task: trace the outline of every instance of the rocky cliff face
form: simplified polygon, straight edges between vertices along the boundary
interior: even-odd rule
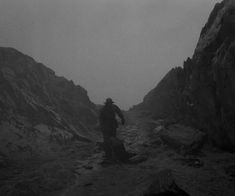
[[[193,57],[187,59],[182,67],[171,70],[162,80],[144,99],[144,102],[134,108],[138,109],[144,109],[150,111],[155,118],[165,118],[170,117],[174,119],[194,126],[208,133],[208,137],[211,142],[222,148],[230,150],[235,150],[235,0],[224,0],[223,2],[216,4],[214,9],[211,14],[208,21],[202,31]]]
[[[86,90],[70,81],[62,77],[56,76],[54,72],[40,63],[35,62],[32,58],[25,55],[11,48],[0,48],[0,138],[0,155],[13,157],[15,158],[35,156],[42,156],[57,153],[63,145],[75,140],[88,141],[94,137],[94,132],[92,128],[96,123],[97,116],[96,115],[95,105],[89,99]]]

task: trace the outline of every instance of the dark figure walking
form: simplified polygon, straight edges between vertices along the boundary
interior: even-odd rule
[[[116,138],[116,131],[118,127],[118,123],[116,117],[117,115],[121,120],[123,126],[125,124],[125,120],[123,115],[119,107],[115,105],[111,98],[107,98],[104,107],[101,109],[100,114],[100,124],[103,136],[104,143],[104,147],[105,155],[107,159],[112,159],[114,154],[118,154],[118,151],[120,151],[121,153],[119,157],[118,156],[119,159],[123,157],[123,160],[126,155],[127,154],[123,145],[121,141]],[[119,150],[117,148],[117,146],[119,146]]]

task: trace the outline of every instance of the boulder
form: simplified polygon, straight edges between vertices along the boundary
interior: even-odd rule
[[[187,193],[178,186],[175,181],[172,174],[171,170],[165,169],[167,170],[163,170],[158,173],[153,180],[150,185],[147,189],[144,194],[144,196],[189,196],[189,194]]]
[[[169,146],[172,147],[178,151],[178,152],[187,154],[188,153],[196,152],[197,151],[202,147],[206,137],[206,134],[196,129],[182,125],[178,124],[173,124],[175,125],[170,125],[170,126],[166,128],[161,130],[159,133],[159,135],[162,141]]]
[[[143,162],[147,160],[148,159],[147,155],[141,154],[140,155],[136,155],[132,157],[129,159],[129,163],[135,164]]]

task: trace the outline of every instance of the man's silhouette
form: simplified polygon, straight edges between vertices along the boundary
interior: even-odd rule
[[[103,136],[104,143],[104,147],[105,155],[107,159],[112,159],[113,157],[113,148],[114,142],[112,141],[117,141],[119,140],[114,138],[116,138],[116,131],[118,127],[118,122],[116,118],[117,115],[121,120],[122,125],[126,124],[125,123],[125,120],[123,115],[119,107],[115,105],[111,98],[107,98],[104,107],[101,109],[100,114],[100,124]]]

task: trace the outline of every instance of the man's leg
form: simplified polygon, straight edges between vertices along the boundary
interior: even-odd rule
[[[112,157],[112,149],[110,137],[106,135],[103,135],[104,143],[103,141],[104,147],[105,157],[109,159],[113,158]]]
[[[112,144],[113,139],[111,138],[116,138],[116,126],[112,125],[114,124],[109,124],[108,126],[104,126],[103,129],[103,140],[105,156],[106,158],[111,160],[115,159],[115,153],[113,147],[114,149],[113,142]]]

